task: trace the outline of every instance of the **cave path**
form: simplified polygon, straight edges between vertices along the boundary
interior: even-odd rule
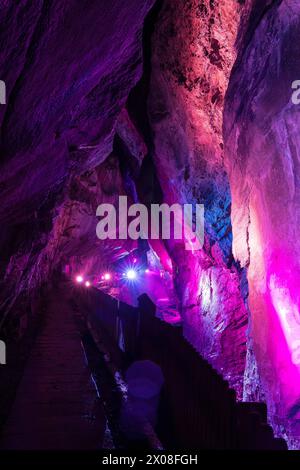
[[[48,307],[44,320],[29,357],[8,419],[4,427],[0,443],[0,449],[94,449],[101,448],[106,424],[103,408],[92,381],[81,344],[80,334],[76,325],[72,311],[65,292],[61,289],[50,295]]]

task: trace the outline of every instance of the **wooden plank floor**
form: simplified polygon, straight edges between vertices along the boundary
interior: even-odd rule
[[[10,415],[1,437],[0,444],[0,449],[94,449],[101,448],[105,429],[106,422],[101,402],[98,398],[87,366],[78,331],[68,302],[63,292],[59,291],[53,295],[39,335],[32,350],[24,371]]]

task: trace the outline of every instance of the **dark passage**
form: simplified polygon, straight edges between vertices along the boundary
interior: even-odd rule
[[[4,428],[0,445],[1,449],[97,449],[102,447],[106,424],[102,403],[99,399],[89,371],[81,344],[80,332],[77,327],[65,290],[61,287],[55,294],[50,297],[50,302],[39,334],[36,340],[25,368],[9,418]]]

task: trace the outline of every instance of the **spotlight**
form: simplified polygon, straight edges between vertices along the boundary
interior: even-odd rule
[[[126,275],[127,279],[131,280],[135,280],[137,276],[137,274],[135,270],[131,269],[129,269],[128,271],[127,269]]]
[[[76,278],[76,282],[78,283],[82,283],[83,281],[83,277],[80,275],[79,274]]]
[[[111,274],[109,273],[105,273],[104,276],[104,280],[108,281],[109,280],[111,279]]]
[[[86,287],[90,287],[91,283],[90,285],[90,281],[86,281],[85,284]]]
[[[145,268],[145,273],[148,274],[150,272],[148,268],[146,270]]]

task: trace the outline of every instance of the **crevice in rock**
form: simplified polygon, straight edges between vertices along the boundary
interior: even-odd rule
[[[165,0],[157,0],[154,6],[148,14],[144,22],[142,42],[143,46],[143,73],[141,78],[139,81],[129,94],[127,102],[127,108],[130,115],[137,128],[143,136],[150,153],[153,151],[153,145],[152,130],[149,122],[147,101],[149,96],[151,74],[152,38],[156,24],[158,18]]]
[[[259,25],[270,11],[275,7],[279,7],[283,0],[255,0],[253,7],[252,7],[249,19],[247,21],[247,26],[245,31],[243,27],[240,28],[237,39],[237,44],[238,56],[231,73],[233,73],[235,69],[239,64],[243,57],[247,48],[248,48],[252,41],[254,35]]]

